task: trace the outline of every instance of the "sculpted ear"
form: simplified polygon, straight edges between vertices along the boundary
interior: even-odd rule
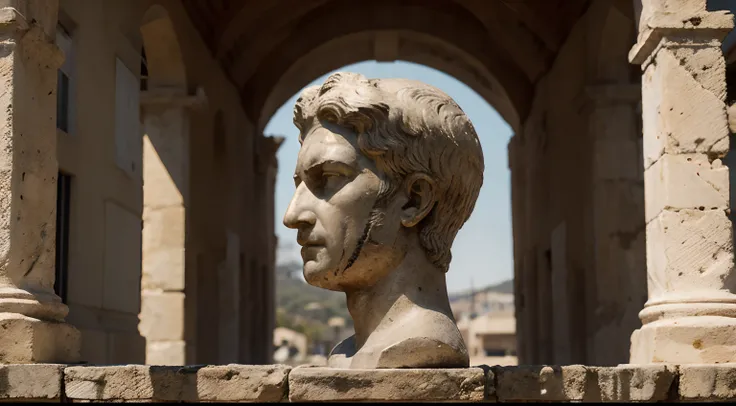
[[[428,175],[423,173],[414,173],[405,179],[405,190],[407,201],[402,208],[402,215],[401,222],[404,227],[412,227],[416,225],[430,213],[436,202],[436,188],[434,180]]]

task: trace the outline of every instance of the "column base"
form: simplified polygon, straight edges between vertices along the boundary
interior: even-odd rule
[[[632,334],[631,339],[630,364],[664,363],[683,364],[692,364],[703,363],[707,364],[736,362],[736,318],[717,316],[695,316],[659,320],[646,324]]]
[[[169,341],[148,341],[146,347],[146,364],[153,365],[186,365],[187,363],[186,357],[187,343],[183,340],[173,340]]]
[[[81,335],[78,330],[69,324],[61,322],[44,321],[18,314],[10,313],[0,313],[0,364],[58,363],[64,364],[69,363],[75,363],[80,361],[80,353]]]

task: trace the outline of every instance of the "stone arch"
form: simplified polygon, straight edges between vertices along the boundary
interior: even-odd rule
[[[235,83],[240,86],[246,112],[262,131],[273,112],[295,92],[319,75],[348,64],[366,60],[390,61],[399,60],[423,64],[449,74],[462,81],[482,96],[499,112],[515,131],[519,131],[531,105],[533,94],[533,79],[527,76],[529,62],[512,57],[508,50],[509,44],[496,37],[488,35],[488,22],[482,22],[466,8],[453,1],[439,0],[430,4],[415,2],[363,1],[328,3],[310,10],[299,18],[281,22],[279,26],[265,28],[270,35],[263,41],[254,41],[243,35],[238,42],[237,56],[228,59],[229,69]]]
[[[628,54],[636,38],[637,12],[636,5],[628,0],[603,0],[592,5],[591,12],[596,14],[591,19],[592,25],[588,33],[588,46],[591,64],[589,69],[592,81],[611,83],[627,83],[640,80],[639,67],[628,62]]]
[[[152,5],[144,15],[140,28],[143,44],[142,57],[146,78],[141,87],[141,113],[143,125],[143,207],[141,309],[139,330],[146,339],[146,364],[182,365],[187,363],[188,345],[185,322],[192,317],[186,313],[193,306],[185,306],[186,299],[191,300],[191,287],[187,287],[188,298],[185,294],[186,268],[185,252],[189,179],[189,119],[186,104],[180,102],[187,94],[187,79],[185,66],[178,37],[168,12],[162,5]]]
[[[183,90],[187,88],[186,72],[182,54],[177,35],[167,10],[161,5],[155,4],[146,11],[143,17],[140,29],[146,54],[146,59],[148,71],[148,84],[155,87],[175,87]]]
[[[467,52],[445,40],[425,34],[406,30],[376,30],[350,34],[330,40],[312,49],[295,61],[281,77],[266,98],[258,118],[258,127],[262,131],[276,110],[294,94],[313,80],[337,68],[367,60],[388,61],[401,60],[427,66],[448,74],[462,82],[482,96],[513,128],[518,129],[520,125],[519,113],[503,86],[483,64]]]

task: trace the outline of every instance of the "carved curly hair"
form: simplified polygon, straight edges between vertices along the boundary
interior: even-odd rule
[[[339,72],[332,75],[320,86],[307,87],[297,100],[294,110],[294,123],[300,131],[299,140],[301,144],[315,120],[322,120],[352,129],[358,136],[358,144],[362,153],[374,160],[390,181],[382,190],[380,199],[394,194],[405,177],[418,172],[425,173],[434,179],[436,186],[436,202],[429,215],[418,224],[420,242],[431,262],[446,272],[451,260],[451,247],[456,234],[472,213],[483,181],[484,166],[482,149],[474,127],[464,112],[448,95],[436,88],[417,81],[402,79],[368,79],[359,74]]]

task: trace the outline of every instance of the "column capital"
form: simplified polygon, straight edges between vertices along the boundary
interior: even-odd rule
[[[519,157],[520,153],[520,149],[523,147],[521,138],[518,134],[514,134],[510,139],[507,145],[507,154],[508,168],[511,170],[518,166]]]
[[[589,85],[583,88],[581,92],[575,97],[574,102],[578,111],[584,114],[588,114],[596,108],[624,105],[634,105],[640,102],[642,97],[641,85],[638,83],[621,83],[619,84],[601,84]]]
[[[654,56],[663,39],[668,36],[675,37],[680,36],[707,41],[712,40],[719,42],[734,28],[734,22],[733,15],[727,11],[717,11],[711,12],[705,11],[689,14],[685,14],[680,12],[674,13],[657,11],[652,13],[641,25],[638,40],[629,53],[629,62],[639,64],[645,69],[653,54]]]
[[[2,7],[0,10],[0,33],[5,34],[11,32],[24,32],[30,29],[30,25],[26,18],[16,9],[12,7]]]
[[[256,144],[257,152],[255,161],[257,173],[267,173],[270,168],[276,168],[278,164],[276,156],[278,150],[285,139],[283,136],[262,136],[257,138]]]
[[[155,87],[141,92],[140,97],[140,102],[143,107],[152,107],[156,106],[167,107],[183,107],[195,109],[201,109],[208,105],[208,99],[202,87],[198,87],[193,94],[189,94],[178,88]]]
[[[55,43],[54,39],[49,37],[39,23],[34,20],[29,21],[16,9],[12,7],[2,7],[0,10],[0,36],[9,36],[17,38],[20,41],[24,42],[24,50],[26,53],[30,51],[36,56],[36,60],[43,61],[48,68],[57,69],[62,66],[64,59],[64,54]]]

